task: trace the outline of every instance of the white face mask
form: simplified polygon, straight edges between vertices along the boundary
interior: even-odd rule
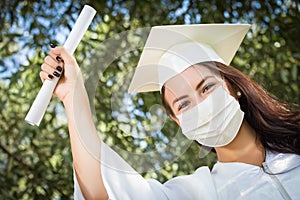
[[[179,120],[181,125],[182,133],[189,139],[198,141],[201,144],[210,147],[217,147],[224,146],[230,143],[236,136],[238,132],[243,120],[244,114],[241,110],[238,101],[227,92],[223,87],[224,86],[219,86],[204,100],[194,107],[176,116]]]

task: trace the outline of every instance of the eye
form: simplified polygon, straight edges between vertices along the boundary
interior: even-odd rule
[[[179,111],[186,107],[190,104],[190,101],[185,101],[178,106],[178,111]]]
[[[203,87],[202,92],[202,93],[206,93],[207,92],[213,88],[214,85],[215,87],[215,84],[213,83],[209,84],[208,84]]]

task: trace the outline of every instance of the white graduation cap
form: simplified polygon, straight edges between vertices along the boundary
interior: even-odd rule
[[[169,25],[152,27],[134,74],[133,78],[129,87],[129,93],[142,92],[159,91],[165,82],[183,71],[193,64],[208,61],[216,61],[224,64],[229,65],[238,49],[250,26],[249,24],[196,24],[194,25]]]

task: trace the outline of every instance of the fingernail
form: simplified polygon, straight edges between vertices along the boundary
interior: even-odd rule
[[[53,76],[50,74],[47,76],[51,79],[53,79]]]
[[[62,71],[62,67],[61,66],[57,66],[56,68],[60,73]]]
[[[53,48],[55,48],[57,45],[53,43],[50,43],[50,47]]]
[[[57,77],[60,77],[60,74],[58,72],[54,71],[53,75]]]
[[[59,63],[61,60],[62,60],[60,56],[57,56],[56,59]]]

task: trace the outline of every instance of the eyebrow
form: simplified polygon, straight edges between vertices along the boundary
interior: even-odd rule
[[[172,104],[173,105],[177,102],[183,99],[188,98],[188,95],[184,95],[180,97],[175,99]]]
[[[210,78],[214,78],[216,76],[208,76],[204,77],[196,87],[196,91],[197,90],[203,85],[206,80]]]
[[[207,76],[203,78],[196,87],[196,90],[198,90],[204,83],[207,79],[212,78],[215,76]],[[172,106],[173,105],[177,102],[183,99],[188,98],[188,95],[184,95],[180,97],[173,100],[175,101],[172,102]]]

